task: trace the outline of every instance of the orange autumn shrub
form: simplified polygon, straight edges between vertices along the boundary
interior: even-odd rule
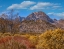
[[[64,30],[60,29],[56,29],[52,31],[52,30],[47,31],[39,36],[38,46],[37,44],[37,47],[36,45],[37,49],[64,49]]]

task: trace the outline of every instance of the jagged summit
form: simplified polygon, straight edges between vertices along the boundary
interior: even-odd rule
[[[41,11],[37,11],[39,12],[34,12],[25,18],[28,20],[38,20],[38,19],[47,21],[48,22],[53,22],[53,20],[47,15],[43,12]]]

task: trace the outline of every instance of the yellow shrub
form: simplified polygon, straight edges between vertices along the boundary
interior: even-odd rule
[[[39,36],[38,46],[37,44],[37,47],[36,45],[37,49],[64,49],[64,30],[59,29],[55,29],[55,30],[52,31],[52,30],[47,31]]]
[[[12,34],[10,33],[5,33],[1,35],[4,37],[5,36],[12,36]]]
[[[29,37],[29,41],[30,40],[32,44],[36,45],[38,41],[38,37],[37,36],[33,36],[33,35]]]

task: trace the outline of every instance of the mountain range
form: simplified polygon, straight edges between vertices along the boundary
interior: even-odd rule
[[[12,22],[13,22],[14,26],[13,28],[21,32],[28,32],[28,33],[31,33],[32,32],[32,33],[41,33],[51,29],[52,30],[58,28],[64,29],[64,19],[60,19],[60,20],[55,19],[54,20],[50,18],[47,14],[41,11],[38,11],[38,12],[34,12],[28,15],[27,17],[21,17],[21,16],[19,16],[14,19],[13,20]],[[2,18],[2,17],[5,18],[3,20],[5,19],[5,20],[8,20],[8,21],[12,19],[7,19],[8,18],[8,15],[5,14],[2,14],[0,18]],[[17,28],[14,28],[14,27],[17,27]],[[6,24],[7,25],[7,24]],[[8,27],[9,27],[9,26]],[[19,28],[19,29],[18,29]]]
[[[21,19],[23,20],[20,25],[20,32],[26,32],[31,33],[29,32],[35,33],[33,32],[37,33],[41,33],[47,30],[51,30],[50,29],[52,30],[58,28],[64,29],[64,20],[63,19],[59,20],[53,19],[55,20],[52,19],[47,15],[43,12],[41,11],[37,11],[39,12],[35,12],[29,15],[25,18]]]

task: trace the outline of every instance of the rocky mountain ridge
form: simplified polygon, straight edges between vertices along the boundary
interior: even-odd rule
[[[36,32],[41,33],[47,30],[52,29],[56,29],[57,27],[55,25],[51,24],[55,22],[47,15],[43,12],[41,11],[37,12],[35,12],[26,17],[21,23],[20,28],[20,32],[31,32],[35,33],[33,32],[38,33]]]
[[[39,12],[35,12],[26,17],[26,20],[35,20],[35,21],[39,19],[42,20],[44,20],[48,22],[52,22],[50,23],[54,22],[50,17],[43,12],[41,11],[37,11]]]

